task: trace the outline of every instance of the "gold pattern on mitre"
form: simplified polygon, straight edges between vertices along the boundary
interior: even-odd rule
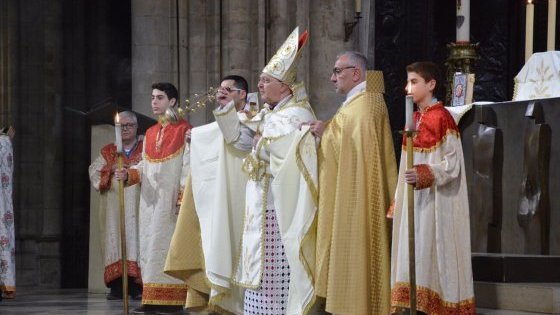
[[[265,67],[262,72],[271,76],[289,85],[295,84],[296,79],[297,69],[297,65],[300,58],[302,49],[307,41],[308,35],[307,30],[299,37],[299,27],[296,27],[292,33],[288,37],[269,62]]]

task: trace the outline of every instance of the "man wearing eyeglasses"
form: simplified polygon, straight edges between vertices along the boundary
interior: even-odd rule
[[[182,204],[166,261],[165,272],[187,283],[190,297],[187,301],[187,308],[206,306],[207,298],[193,299],[193,296],[213,297],[213,303],[221,308],[236,314],[243,313],[243,291],[228,281],[233,269],[232,259],[237,253],[240,238],[239,231],[242,223],[245,198],[245,188],[248,177],[242,170],[243,160],[251,151],[254,132],[242,122],[249,120],[246,103],[248,88],[247,80],[237,75],[228,75],[222,79],[216,95],[217,104],[213,113],[217,121],[188,130],[187,136],[190,140],[190,159],[191,175],[187,181],[184,192],[185,198]],[[207,281],[199,281],[202,270]],[[190,250],[185,253],[185,246]],[[200,257],[204,257],[201,264]]]
[[[106,285],[112,291],[106,296],[108,300],[123,299],[122,282],[122,268],[120,248],[120,221],[118,183],[114,176],[117,165],[117,158],[116,145],[112,143],[102,147],[100,154],[89,167],[90,180],[94,188],[100,192],[100,198],[99,209],[102,220],[101,233],[104,246],[102,250],[105,264],[104,281]],[[129,283],[129,292],[131,297],[137,300],[141,298],[141,275],[138,263],[138,219],[137,221],[140,185],[133,185],[125,188],[125,216],[127,251],[127,260]],[[130,111],[124,111],[119,113],[122,131],[123,155],[123,163],[126,168],[138,164],[142,158],[142,139],[136,135],[138,127],[136,114]]]
[[[335,314],[389,314],[390,298],[390,227],[385,216],[396,184],[397,170],[387,110],[383,97],[383,75],[378,71],[366,71],[367,59],[361,53],[350,51],[338,55],[330,80],[338,93],[347,96],[335,115],[329,122],[315,121],[309,122],[310,130],[321,140],[318,154],[319,166],[319,199],[317,229],[316,285],[317,295],[326,299],[326,311]]]
[[[228,75],[222,79],[220,85],[216,94],[216,98],[220,109],[224,108],[228,104],[233,100],[233,105],[238,112],[245,109],[248,91],[248,84],[246,80],[242,77],[237,75]]]
[[[224,121],[231,120],[231,117],[228,118],[224,117],[234,110],[239,116],[239,122],[247,121],[251,119],[253,115],[250,111],[250,106],[247,102],[248,92],[248,84],[245,78],[237,75],[228,75],[222,79],[216,94],[217,104],[216,108],[213,113],[217,122],[223,125]],[[236,148],[242,151],[251,151],[251,146],[245,144],[250,143],[254,135],[254,131],[242,124],[235,124],[239,131],[239,136],[232,137],[225,139],[226,143],[232,145]],[[190,142],[191,134],[191,129],[187,133],[187,137]],[[232,121],[238,121],[237,117]],[[237,134],[235,131],[233,134]]]
[[[232,282],[245,289],[244,300],[244,314],[304,314],[311,307],[315,296],[312,272],[309,267],[314,265],[315,242],[315,230],[313,226],[316,212],[317,184],[317,160],[315,139],[308,129],[300,127],[301,123],[316,118],[308,100],[304,84],[297,81],[298,62],[308,38],[307,30],[301,34],[296,27],[262,71],[258,85],[260,95],[265,104],[264,108],[246,124],[256,131],[251,154],[244,159],[243,170],[250,178],[247,182],[242,235],[237,256],[233,256],[235,265]]]
[[[223,132],[225,142],[234,146],[235,148],[245,152],[251,152],[252,142],[255,132],[243,123],[251,119],[252,115],[249,110],[249,104],[247,104],[248,86],[247,81],[242,77],[235,75],[231,75],[223,78],[217,93],[218,106],[213,112],[216,120]]]

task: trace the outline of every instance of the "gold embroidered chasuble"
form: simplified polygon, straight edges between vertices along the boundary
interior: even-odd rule
[[[326,298],[326,311],[338,314],[388,314],[390,305],[390,223],[385,216],[386,210],[389,206],[396,184],[396,164],[387,110],[383,97],[383,84],[381,72],[376,72],[377,81],[368,80],[366,90],[353,96],[339,110],[326,127],[319,147],[319,184],[320,188],[317,233],[317,272],[316,285],[317,295]]]
[[[315,249],[315,234],[312,226],[315,220],[317,189],[317,169],[315,140],[307,127],[300,128],[301,124],[315,119],[313,112],[302,90],[295,89],[295,94],[286,103],[282,102],[273,109],[264,109],[254,120],[263,119],[259,126],[262,136],[253,152],[245,159],[244,170],[250,174],[246,189],[246,201],[241,248],[234,272],[234,281],[242,287],[254,289],[259,287],[265,263],[264,258],[264,214],[267,209],[275,209],[282,241],[290,268],[290,278],[287,310],[286,314],[301,314],[307,312],[314,302],[313,272]]]

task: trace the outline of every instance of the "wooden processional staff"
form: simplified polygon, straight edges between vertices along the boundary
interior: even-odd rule
[[[123,305],[123,310],[124,314],[128,315],[128,279],[127,256],[126,236],[125,213],[124,186],[124,182],[121,178],[119,181],[119,186],[118,190],[119,192],[120,226],[121,255],[122,273]],[[119,170],[123,169],[123,152],[121,127],[118,113],[117,112],[115,123],[116,142],[118,161],[118,168]]]
[[[415,226],[414,203],[414,184],[407,184],[407,197],[408,231],[409,263],[409,277],[410,315],[416,315],[417,313],[416,279],[415,262]],[[409,82],[407,86],[407,92],[405,106],[405,114],[406,120],[405,129],[403,133],[406,137],[407,165],[407,169],[412,169],[414,166],[414,162],[413,139],[416,132],[417,132],[412,119],[413,107],[412,84]]]

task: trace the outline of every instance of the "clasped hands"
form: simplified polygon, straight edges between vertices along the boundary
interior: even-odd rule
[[[127,181],[128,177],[128,169],[126,168],[117,169],[116,166],[113,166],[113,168],[114,178],[117,180],[121,180],[125,182]]]

